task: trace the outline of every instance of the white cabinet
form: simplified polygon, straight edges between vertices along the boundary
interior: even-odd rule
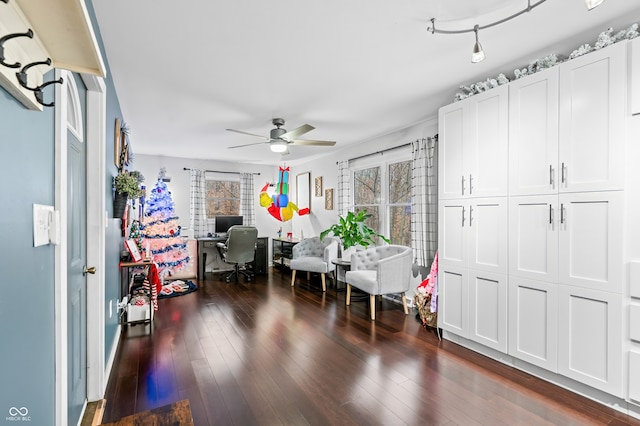
[[[508,354],[553,372],[557,372],[558,330],[558,285],[550,283],[514,277],[509,277],[509,306],[508,337],[509,347]]]
[[[555,218],[558,205],[558,195],[544,195],[542,196],[530,196],[510,197],[509,202],[509,275],[523,278],[539,280],[550,282],[557,282],[558,276],[558,225]]]
[[[508,86],[504,85],[442,108],[439,113],[439,133],[442,141],[439,147],[439,163],[447,166],[440,168],[439,181],[440,179],[439,195],[440,199],[499,196],[507,194],[508,128]]]
[[[622,295],[564,285],[559,285],[558,320],[559,339],[558,358],[558,373],[619,397],[623,396],[622,317]]]
[[[558,93],[559,67],[554,67],[530,76],[513,81],[509,87],[509,195],[524,195],[557,193],[558,153]]]
[[[464,337],[468,336],[469,313],[468,304],[468,270],[464,268],[440,265],[438,275],[438,300],[439,306],[438,323],[438,327],[451,332],[459,336]]]
[[[560,283],[621,294],[622,290],[623,254],[623,193],[619,191],[606,191],[604,192],[590,192],[570,194],[560,194],[559,199],[559,241],[558,278]]]
[[[440,265],[438,278],[439,296],[439,307],[438,326],[459,336],[467,338],[502,352],[507,352],[507,280],[506,275],[452,266]]]
[[[507,270],[507,197],[493,197],[487,198],[452,200],[444,200],[439,203],[439,263],[461,267],[466,267],[496,273],[506,274]]]
[[[507,352],[507,280],[506,275],[492,273],[470,269],[468,273],[469,317],[469,327],[468,338],[486,346],[505,353]]]
[[[624,185],[624,163],[626,84],[626,43],[619,43],[609,47],[560,64],[559,103],[559,129],[560,191],[596,191],[616,189],[622,189]]]
[[[601,192],[568,193],[560,195],[509,197],[509,275],[518,277],[573,285],[581,287],[618,293],[622,291],[623,256],[622,250],[623,195],[621,191],[605,191]]]
[[[640,404],[640,352],[629,352],[629,399],[636,404]]]

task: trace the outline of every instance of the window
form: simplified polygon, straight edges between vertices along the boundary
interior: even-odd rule
[[[213,219],[218,215],[238,215],[240,208],[240,182],[232,180],[223,180],[207,179],[206,184],[206,213],[208,219]]]
[[[368,226],[389,238],[392,244],[411,246],[410,220],[411,216],[411,160],[403,160],[397,156],[382,164],[360,168],[353,170],[353,194],[354,212],[366,209],[368,213],[372,215],[367,222]]]

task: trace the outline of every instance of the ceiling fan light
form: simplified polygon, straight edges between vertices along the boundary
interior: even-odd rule
[[[605,1],[603,0],[585,0],[585,3],[588,10],[591,10],[600,5]]]
[[[278,153],[282,153],[286,151],[287,151],[287,143],[283,142],[274,142],[270,144],[270,148],[272,152]]]

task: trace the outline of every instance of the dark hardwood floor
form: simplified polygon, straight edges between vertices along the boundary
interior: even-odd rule
[[[345,305],[345,294],[330,287],[324,295],[315,276],[309,286],[304,276],[299,277],[295,288],[290,288],[290,274],[272,270],[269,276],[258,277],[254,282],[224,283],[209,273],[196,292],[184,296],[160,300],[151,335],[148,325],[125,326],[107,388],[103,422],[115,421],[122,417],[185,399],[189,400],[195,425],[427,425],[515,425],[577,425],[587,424],[640,425],[640,421],[446,341],[439,342],[434,333],[425,330],[415,318],[415,310],[405,317],[400,305],[384,300],[379,302],[376,322],[369,321],[367,301],[353,303],[348,309]]]

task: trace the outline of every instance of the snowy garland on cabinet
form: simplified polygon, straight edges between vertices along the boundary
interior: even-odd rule
[[[634,39],[640,35],[638,31],[639,25],[636,22],[624,30],[621,30],[614,34],[611,27],[599,34],[598,38],[592,47],[589,43],[580,46],[570,53],[568,57],[559,56],[555,54],[551,54],[543,58],[537,59],[524,68],[514,70],[513,77],[514,80],[530,75],[583,55],[603,48],[621,41]],[[509,83],[510,79],[505,74],[501,73],[497,76],[473,84],[460,86],[461,92],[456,93],[454,100],[456,102],[505,84]]]

